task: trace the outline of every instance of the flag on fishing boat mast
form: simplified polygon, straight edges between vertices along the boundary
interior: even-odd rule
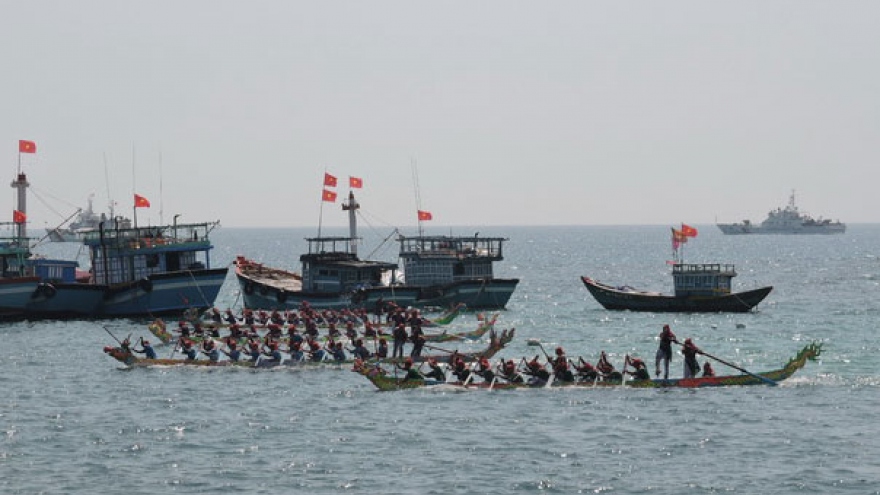
[[[337,197],[337,193],[336,192],[325,189],[324,189],[322,193],[322,201],[327,202],[335,202]]]
[[[21,211],[17,210],[13,210],[13,222],[16,224],[22,224],[26,222],[27,217],[25,213]]]
[[[361,178],[349,176],[349,187],[352,188],[362,188],[363,186],[363,182]]]
[[[27,140],[19,140],[19,153],[36,153],[36,146],[35,142]]]
[[[698,233],[697,229],[691,226],[682,223],[681,226],[681,234],[686,237],[696,237]]]
[[[423,210],[418,210],[418,220],[421,221],[429,221],[433,219],[431,212]]]
[[[324,181],[324,185],[328,187],[336,187],[337,185],[337,178],[334,176],[330,174],[325,172]]]
[[[145,197],[138,194],[134,194],[134,208],[150,208],[150,201]]]

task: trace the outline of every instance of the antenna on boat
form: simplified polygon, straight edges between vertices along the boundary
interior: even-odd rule
[[[349,196],[348,201],[343,203],[342,209],[349,212],[349,221],[350,251],[356,258],[357,254],[357,227],[356,212],[360,207],[354,196],[353,191],[349,191]]]
[[[135,146],[132,142],[132,199],[137,194],[135,166]],[[137,220],[137,206],[135,201],[133,201],[133,224],[136,229],[138,225]]]
[[[164,209],[163,184],[162,161],[162,153],[159,149],[159,171],[160,175],[159,180],[159,200],[160,206],[159,210],[160,220],[159,219],[160,225],[164,225]]]
[[[417,212],[422,212],[421,201],[419,183],[417,167],[416,161],[413,157],[411,159],[412,176],[413,178],[415,199]],[[423,236],[422,216],[418,214],[418,230],[419,238]]]

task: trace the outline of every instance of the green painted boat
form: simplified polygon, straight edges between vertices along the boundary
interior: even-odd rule
[[[570,382],[554,381],[549,387],[556,388],[596,388],[619,387],[642,388],[691,388],[737,386],[766,385],[786,380],[796,372],[804,367],[807,361],[815,360],[821,353],[821,343],[811,343],[806,346],[782,368],[761,373],[676,379],[620,380],[606,381]],[[440,386],[455,387],[471,389],[492,389],[547,388],[546,382],[534,382],[512,383],[498,379],[493,382],[471,382],[465,385],[461,382],[444,382],[427,379],[417,379],[407,380],[403,378],[391,376],[374,367],[369,367],[360,371],[379,391],[385,391]]]

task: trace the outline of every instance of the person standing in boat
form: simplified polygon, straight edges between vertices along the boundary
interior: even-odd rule
[[[381,296],[375,301],[374,312],[374,322],[378,325],[382,323],[382,318],[384,310],[385,302],[384,304],[384,300]]]
[[[681,351],[684,356],[684,378],[694,378],[700,370],[700,366],[697,360],[696,355],[702,351],[693,343],[692,339],[687,338],[684,343]]]
[[[675,334],[671,330],[668,324],[665,324],[659,336],[660,342],[655,358],[656,376],[660,377],[660,366],[662,361],[664,373],[663,375],[664,380],[668,379],[670,362],[672,357],[672,343],[677,342]]]
[[[398,323],[395,327],[392,333],[393,341],[392,358],[403,358],[404,348],[405,343],[408,337],[406,331],[404,323]]]

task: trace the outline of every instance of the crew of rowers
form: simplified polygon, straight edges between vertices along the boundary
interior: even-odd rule
[[[610,362],[606,353],[602,351],[598,362],[594,366],[580,357],[575,361],[567,357],[562,346],[555,349],[555,357],[547,356],[547,360],[541,360],[539,354],[530,360],[523,358],[518,362],[502,359],[493,366],[488,358],[483,357],[469,364],[456,352],[452,352],[448,359],[444,362],[432,357],[415,367],[412,359],[408,358],[401,364],[395,364],[395,373],[399,370],[403,375],[403,380],[421,379],[466,384],[470,384],[478,377],[478,382],[493,383],[499,380],[511,383],[528,383],[532,385],[545,384],[549,381],[573,382],[621,381],[624,373],[636,379],[650,379],[644,360],[627,356],[625,360],[623,372],[617,371]],[[357,359],[354,364],[353,371],[364,373],[388,373],[383,368],[376,366],[371,367],[363,360]],[[426,364],[428,369],[422,370]]]
[[[529,361],[524,357],[518,362],[502,359],[493,367],[487,358],[481,358],[470,366],[454,352],[447,363],[450,373],[449,377],[437,359],[431,358],[415,368],[411,359],[407,359],[402,365],[395,363],[396,368],[404,373],[404,380],[420,379],[446,383],[453,376],[453,383],[469,384],[478,376],[482,382],[494,384],[498,379],[511,383],[527,383],[536,386],[553,381],[572,383],[622,382],[626,375],[635,380],[651,380],[646,363],[640,358],[627,355],[624,360],[623,369],[618,371],[609,360],[605,351],[601,351],[600,356],[595,366],[581,357],[575,361],[567,357],[563,347],[556,347],[554,356],[546,355],[546,361],[541,361],[539,354]],[[684,378],[696,378],[700,373],[700,365],[695,357],[702,352],[689,337],[682,345],[681,353],[684,357]],[[659,378],[661,361],[666,360],[667,376],[663,378],[668,380],[668,361],[672,356],[666,354],[667,346],[678,342],[668,325],[664,325],[660,338],[661,343],[657,355],[657,374]],[[388,373],[378,366],[370,367],[361,360],[356,360],[353,371],[364,373]],[[716,375],[708,360],[702,366],[702,377],[711,377]],[[429,369],[425,371],[421,370],[426,363]]]
[[[422,317],[418,309],[402,307],[393,302],[379,303],[372,313],[364,308],[345,308],[337,310],[329,309],[317,310],[311,307],[308,302],[303,302],[298,310],[289,310],[281,311],[274,309],[270,311],[262,310],[243,309],[240,314],[236,314],[229,308],[223,313],[216,307],[208,310],[201,319],[195,314],[189,313],[186,319],[192,322],[208,325],[230,325],[234,324],[266,326],[270,324],[306,326],[311,323],[320,326],[334,325],[343,326],[349,323],[355,326],[395,326],[401,319],[409,321],[417,318],[422,326],[429,322]]]

